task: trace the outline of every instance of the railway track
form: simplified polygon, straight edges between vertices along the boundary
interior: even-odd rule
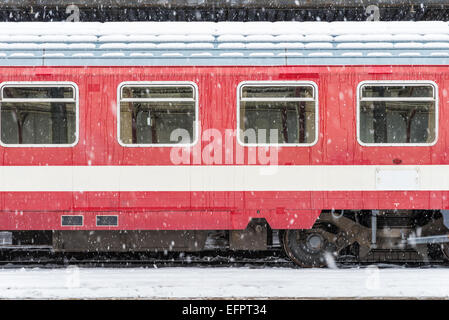
[[[134,267],[138,266],[145,267],[195,266],[241,266],[246,265],[254,267],[261,266],[286,267],[295,267],[295,265],[285,256],[281,250],[272,250],[261,252],[254,252],[250,253],[240,252],[229,252],[225,251],[221,252],[207,251],[199,253],[160,252],[142,253],[102,253],[98,254],[90,253],[59,253],[51,251],[35,250],[25,252],[21,250],[10,249],[5,251],[0,252],[0,268],[13,268],[25,266],[30,267],[66,267],[72,265],[91,267]]]
[[[237,252],[228,250],[212,251],[206,251],[199,253],[160,252],[138,253],[60,253],[49,250],[35,249],[26,251],[14,249],[2,250],[0,254],[0,268],[20,268],[24,267],[31,268],[64,268],[72,266],[102,268],[127,268],[144,267],[149,268],[172,267],[217,267],[282,268],[298,268],[293,262],[288,259],[282,250],[276,249],[258,252]],[[329,262],[328,267],[333,268],[346,268],[363,267],[374,265],[380,268],[395,267],[449,267],[449,262],[442,259],[437,259],[425,262],[419,260],[379,262],[367,261],[358,261],[352,256],[342,256],[334,261]]]

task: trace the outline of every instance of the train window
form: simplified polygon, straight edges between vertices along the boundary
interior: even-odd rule
[[[299,146],[309,146],[316,143],[318,135],[318,109],[317,88],[314,83],[293,81],[282,82],[278,81],[246,82],[240,84],[238,90],[238,139],[240,143],[250,146],[255,145],[259,146],[268,145]]]
[[[119,102],[120,113],[119,126],[119,141],[122,145],[131,146],[172,146],[176,144],[181,144],[192,145],[197,137],[197,121],[198,113],[197,88],[195,84],[189,82],[183,83],[162,83],[125,83],[120,87],[119,94],[120,95]]]
[[[77,88],[75,84],[66,82],[58,83],[19,82],[11,83],[2,83],[0,91],[0,102],[1,118],[0,125],[1,137],[0,141],[3,146],[73,146],[77,141],[78,136],[77,123],[78,106],[77,95]]]
[[[437,88],[435,84],[430,82],[394,82],[388,83],[364,82],[359,85],[358,94],[359,98],[358,111],[358,136],[359,142],[363,145],[377,145],[379,144],[397,146],[398,145],[431,145],[435,143],[437,138]]]

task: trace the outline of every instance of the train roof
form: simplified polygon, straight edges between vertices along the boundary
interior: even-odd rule
[[[245,22],[112,22],[105,23],[85,22],[21,22],[17,23],[5,22],[0,24],[0,65],[5,66],[38,66],[43,65],[62,66],[101,65],[106,66],[129,65],[308,65],[402,64],[449,64],[449,24],[445,22]]]

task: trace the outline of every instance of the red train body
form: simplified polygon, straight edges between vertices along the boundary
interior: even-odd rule
[[[440,132],[437,143],[433,146],[377,147],[359,145],[356,133],[356,90],[359,83],[366,80],[433,80],[441,89],[449,86],[445,76],[449,69],[441,66],[353,66],[274,67],[173,67],[169,69],[162,67],[104,67],[68,68],[64,67],[0,68],[1,81],[70,81],[76,83],[79,89],[80,134],[79,143],[72,148],[52,148],[38,147],[0,148],[0,157],[3,170],[11,166],[23,166],[32,171],[39,166],[62,167],[71,172],[71,167],[109,167],[111,174],[120,175],[120,166],[173,166],[170,156],[171,147],[132,148],[121,146],[117,138],[117,88],[123,81],[190,81],[197,84],[199,95],[199,116],[202,130],[218,129],[224,138],[226,129],[236,130],[237,86],[242,81],[290,80],[313,81],[318,86],[319,104],[319,135],[317,144],[309,147],[287,147],[278,149],[278,164],[293,170],[298,166],[342,166],[371,168],[377,166],[444,166],[449,164],[444,126],[447,121],[445,89],[439,90],[439,122]],[[252,218],[265,218],[273,229],[295,229],[310,228],[322,210],[337,209],[363,210],[368,209],[449,209],[449,190],[420,190],[402,191],[380,190],[343,190],[349,188],[341,181],[330,181],[318,187],[318,191],[246,190],[252,185],[235,186],[235,190],[221,191],[144,191],[109,191],[106,180],[103,191],[99,185],[95,191],[4,191],[0,193],[3,213],[0,217],[0,224],[4,230],[104,229],[95,225],[95,216],[99,214],[119,215],[119,224],[115,229],[176,229],[244,229]],[[260,163],[248,164],[248,150],[255,147],[245,147],[245,163],[236,164],[235,155],[232,163],[226,163],[224,142],[222,163],[204,164],[204,159],[191,154],[191,164],[181,166],[224,166],[232,168],[239,166],[264,166]],[[86,221],[82,227],[61,227],[61,214],[82,214]],[[208,138],[189,149],[207,153],[204,148],[213,140]],[[39,176],[43,190],[49,177]],[[166,177],[176,190],[176,178]],[[222,172],[212,170],[200,174],[209,175]],[[234,151],[237,143],[235,137],[231,142]],[[268,181],[274,175],[265,175]],[[394,164],[399,159],[401,164]]]

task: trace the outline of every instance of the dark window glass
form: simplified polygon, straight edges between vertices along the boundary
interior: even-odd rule
[[[433,86],[419,86],[372,86],[362,87],[362,98],[360,104],[360,117],[359,132],[360,140],[364,143],[386,143],[390,144],[399,143],[403,144],[412,143],[431,143],[435,141],[436,135],[436,107],[433,91]],[[369,97],[367,100],[363,97]]]
[[[313,87],[309,86],[243,86],[242,89],[242,98],[313,98]]]
[[[314,100],[314,88],[310,86],[256,86],[242,86],[242,94],[240,98],[240,141],[249,144],[312,144],[316,139],[316,103]]]
[[[18,99],[22,98],[29,99],[54,99],[58,98],[75,99],[73,87],[29,87],[11,86],[9,87],[7,86],[3,88],[2,97],[5,98],[11,98]]]
[[[194,92],[193,87],[187,86],[183,87],[167,86],[156,86],[152,87],[144,86],[130,86],[128,87],[123,87],[122,92],[122,98],[152,98],[156,99],[159,98],[166,99],[189,98],[194,99]]]
[[[362,93],[362,97],[365,98],[420,98],[427,97],[434,98],[433,86],[426,85],[408,86],[402,85],[380,86],[368,86],[363,86]]]
[[[123,144],[187,144],[192,143],[195,139],[195,132],[194,128],[196,116],[195,109],[194,88],[191,86],[147,86],[149,87],[140,86],[138,87],[123,87],[120,107],[120,139]],[[125,99],[133,99],[131,102]]]
[[[73,144],[76,140],[76,105],[74,88],[70,86],[64,87],[44,87],[38,86],[34,87],[6,86],[3,90],[1,105],[1,141],[5,144],[43,144],[47,145],[56,144]],[[67,99],[68,101],[61,101],[61,99]]]

